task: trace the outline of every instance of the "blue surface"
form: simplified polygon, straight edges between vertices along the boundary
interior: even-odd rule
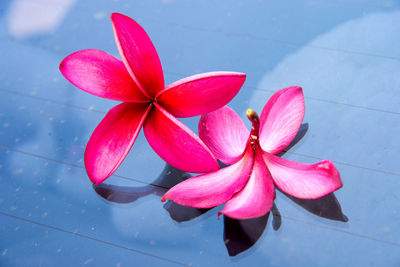
[[[400,4],[396,1],[293,1],[282,3],[243,1],[144,1],[138,4],[133,1],[7,0],[0,2],[0,147],[0,266],[172,266],[176,265],[215,266],[231,265],[236,266],[400,266],[400,167],[398,153],[400,149]],[[189,209],[172,203],[161,203],[160,199],[167,188],[189,176],[168,166],[153,152],[141,133],[131,152],[116,173],[101,186],[93,187],[86,175],[83,164],[83,152],[90,135],[103,116],[116,103],[90,95],[74,87],[60,75],[58,65],[65,56],[80,49],[97,48],[118,56],[109,18],[110,13],[116,11],[126,14],[141,23],[152,39],[161,58],[167,83],[195,73],[218,70],[230,70],[248,73],[245,85],[230,105],[245,119],[246,108],[260,110],[275,90],[295,84],[303,87],[306,101],[306,115],[304,121],[309,126],[304,136],[283,157],[293,160],[310,163],[325,159],[332,159],[341,173],[344,187],[323,200],[302,202],[277,192],[274,211],[269,215],[252,221],[216,220],[220,207],[208,210]],[[183,121],[196,132],[198,117]]]

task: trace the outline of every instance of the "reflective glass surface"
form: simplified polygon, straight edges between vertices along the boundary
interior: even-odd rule
[[[400,266],[400,138],[400,5],[398,1],[202,1],[154,0],[147,1],[1,0],[0,5],[0,207],[0,266],[172,266],[176,265],[217,266]],[[229,104],[249,126],[245,109],[252,108],[259,112],[275,90],[292,85],[303,86],[307,111],[299,136],[283,157],[300,162],[311,163],[326,159],[332,160],[340,171],[344,186],[335,193],[318,200],[299,200],[276,190],[275,208],[267,215],[256,219],[240,221],[216,216],[223,206],[208,210],[183,207],[171,202],[161,203],[160,199],[169,187],[193,175],[174,169],[157,156],[141,133],[128,156],[114,175],[101,185],[93,186],[86,174],[83,161],[84,150],[91,134],[108,110],[119,103],[88,94],[71,85],[59,72],[59,64],[69,53],[88,48],[101,49],[119,58],[109,17],[112,12],[120,12],[138,21],[148,33],[158,52],[163,66],[166,84],[196,73],[220,70],[239,71],[247,74],[246,82],[240,92]],[[197,133],[198,117],[181,120]]]

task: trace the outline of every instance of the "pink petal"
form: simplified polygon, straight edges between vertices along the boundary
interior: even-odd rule
[[[157,101],[172,114],[177,117],[190,117],[200,115],[217,109],[228,103],[238,92],[245,81],[246,75],[242,73],[230,72],[211,72],[196,75],[185,78],[171,84],[161,91],[157,97]]]
[[[273,155],[266,152],[264,152],[263,157],[270,171],[276,186],[284,192],[298,198],[313,199],[322,197],[342,187],[342,183],[339,172],[331,161],[325,160],[315,164],[305,164],[291,161]]]
[[[257,148],[256,152],[254,166],[250,178],[245,187],[230,200],[226,204],[223,210],[219,213],[235,219],[248,219],[262,216],[268,213],[273,205],[274,197],[274,186],[271,175],[266,166],[263,160],[261,151]]]
[[[163,196],[162,201],[169,199],[179,204],[197,208],[209,208],[217,206],[224,203],[230,199],[232,195],[241,190],[248,180],[253,164],[253,153],[250,147],[239,162],[219,170],[209,173],[193,177],[178,184],[172,188]]]
[[[60,64],[60,70],[64,77],[77,87],[87,92],[97,96],[120,101],[131,102],[147,102],[149,101],[140,91],[131,78],[124,65],[123,62],[108,54],[100,50],[90,49],[79,51],[66,57]]]
[[[264,150],[273,154],[278,154],[289,145],[296,135],[301,125],[305,113],[304,98],[302,88],[297,86],[292,86],[278,91],[269,99],[262,112],[260,118],[260,144],[263,149]]]
[[[164,83],[163,72],[160,60],[153,44],[143,28],[136,22],[132,19],[124,15],[117,13],[113,13],[111,17],[114,33],[120,55],[125,65],[133,79],[145,95],[149,97],[154,97],[157,93],[164,88]]]
[[[210,113],[201,116],[199,123],[199,135],[201,139],[211,150],[216,158],[226,164],[231,164],[238,161],[241,158],[246,146],[247,141],[249,137],[249,132],[241,119],[231,108],[224,106],[222,108]]]
[[[213,171],[219,168],[218,164],[211,152],[203,142],[186,126],[169,113],[162,107],[156,103],[154,103],[155,107],[151,112],[144,126],[144,133],[149,143],[156,153],[164,160],[171,165],[181,170],[196,173]]]
[[[123,103],[111,109],[96,128],[91,137],[86,148],[85,155],[85,166],[89,177],[93,183],[99,184],[112,175],[114,171],[118,168],[131,148],[138,134],[152,105],[145,104]]]

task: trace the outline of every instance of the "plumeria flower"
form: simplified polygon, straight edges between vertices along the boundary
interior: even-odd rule
[[[217,161],[205,144],[186,126],[176,118],[197,116],[217,109],[228,103],[238,92],[245,80],[245,74],[233,72],[213,72],[196,75],[182,79],[165,87],[162,66],[157,53],[150,39],[142,27],[132,19],[121,14],[113,13],[111,17],[115,38],[122,61],[100,50],[90,49],[79,51],[70,55],[64,59],[60,65],[60,70],[66,79],[79,88],[94,95],[123,102],[110,110],[94,131],[88,143],[85,153],[85,166],[89,177],[93,183],[99,184],[110,176],[120,165],[133,145],[143,125],[146,138],[151,146],[159,156],[171,165],[181,170],[198,173],[212,171],[219,168]]]
[[[276,156],[290,144],[296,135],[301,125],[305,110],[303,93],[300,87],[294,86],[277,91],[266,104],[259,118],[256,112],[250,109],[246,113],[252,124],[250,134],[240,118],[233,110],[226,106],[218,110],[202,116],[199,123],[199,133],[201,138],[220,161],[229,166],[213,172],[193,177],[176,185],[165,194],[162,200],[170,199],[182,205],[198,208],[210,208],[226,203],[222,211],[218,215],[222,214],[235,219],[248,219],[262,216],[269,212],[273,204],[274,198],[274,185],[284,192],[298,198],[313,199],[322,197],[338,189],[343,185],[338,171],[331,161],[325,160],[315,164],[305,164],[295,162]]]

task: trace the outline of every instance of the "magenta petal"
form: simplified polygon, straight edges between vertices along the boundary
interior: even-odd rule
[[[272,178],[263,160],[261,152],[258,148],[256,151],[254,166],[250,177],[245,187],[230,200],[226,204],[223,210],[219,213],[235,219],[248,219],[262,216],[268,213],[273,205],[274,197],[274,186]]]
[[[131,148],[138,134],[151,107],[147,104],[122,103],[111,109],[96,128],[89,141],[85,151],[85,166],[89,177],[93,183],[99,184],[113,174],[113,173],[120,165]]]
[[[320,198],[342,187],[342,183],[339,172],[331,161],[325,160],[315,164],[305,164],[291,161],[273,155],[266,152],[264,152],[263,157],[270,171],[276,186],[284,192],[297,198],[310,199]]]
[[[128,71],[134,80],[145,95],[149,97],[154,97],[158,92],[164,88],[164,83],[163,72],[160,60],[153,44],[144,29],[136,22],[132,19],[124,15],[117,13],[113,13],[111,17],[114,33],[120,55]]]
[[[264,150],[273,154],[278,154],[290,144],[296,135],[301,125],[304,115],[305,109],[303,92],[301,87],[293,86],[278,91],[269,99],[262,112],[260,118],[260,144],[263,149]]]
[[[155,152],[164,160],[171,165],[181,170],[191,172],[199,173],[213,171],[219,168],[218,164],[211,152],[203,142],[190,129],[160,106],[156,102],[154,107],[144,125],[144,133],[149,143]]]
[[[147,102],[149,101],[140,91],[131,78],[124,65],[123,62],[108,54],[100,50],[90,49],[79,51],[66,57],[60,64],[60,70],[64,77],[77,87],[87,92],[97,96],[120,101],[139,102]]]
[[[161,91],[157,97],[157,101],[172,114],[177,117],[190,117],[200,115],[217,109],[227,104],[238,92],[245,81],[246,75],[242,73],[230,72],[210,72],[196,75],[182,79],[176,82],[171,84]]]
[[[179,204],[197,208],[209,208],[217,206],[224,203],[230,199],[232,195],[241,190],[248,180],[253,164],[253,154],[250,148],[241,160],[234,164],[219,170],[209,173],[190,178],[176,185],[167,192],[162,199],[162,201],[169,199]]]
[[[216,158],[226,164],[231,164],[239,160],[245,149],[248,137],[249,137],[249,132],[241,119],[231,108],[225,106],[220,109],[201,116],[199,123],[199,135],[201,139],[211,150]]]

